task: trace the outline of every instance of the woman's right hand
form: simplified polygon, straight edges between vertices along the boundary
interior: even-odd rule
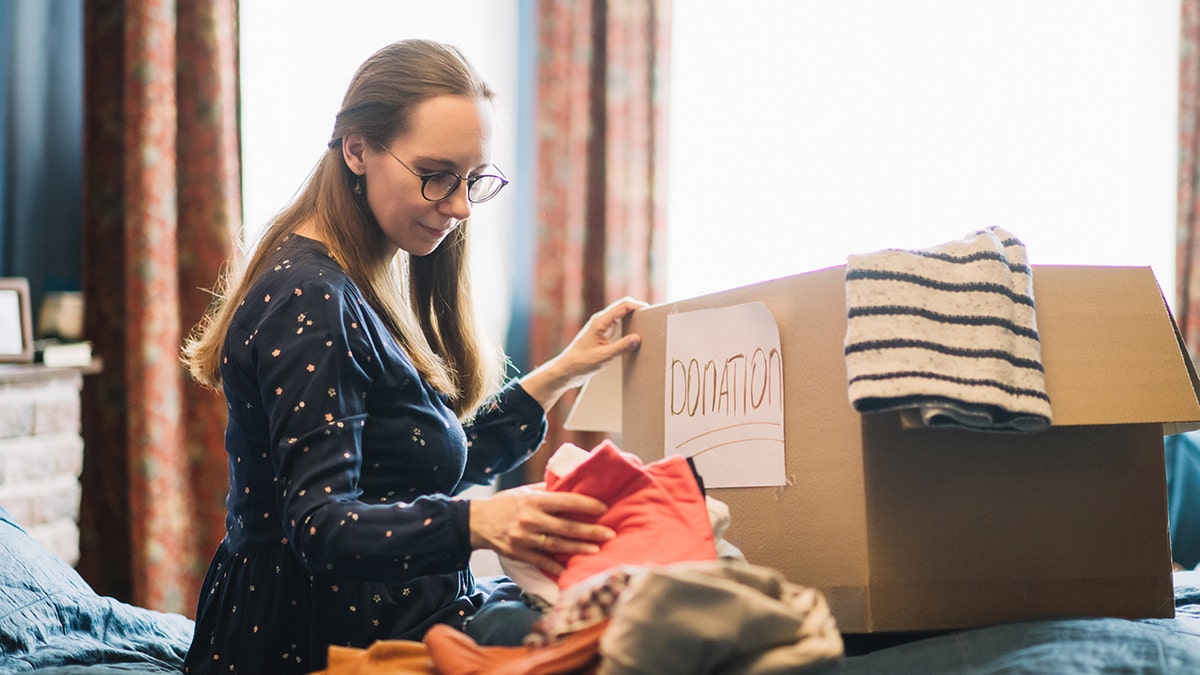
[[[616,535],[610,528],[587,521],[603,514],[608,509],[604,503],[591,497],[572,493],[546,491],[537,484],[504,490],[488,498],[472,499],[470,503],[470,535],[472,548],[492,550],[505,557],[530,563],[552,575],[562,574],[564,567],[555,556],[596,553],[600,545]]]
[[[608,363],[634,351],[640,346],[640,336],[633,334],[618,336],[622,320],[628,315],[647,306],[645,302],[628,298],[623,298],[592,315],[570,343],[564,350],[520,379],[520,385],[548,412],[566,391],[583,385]]]

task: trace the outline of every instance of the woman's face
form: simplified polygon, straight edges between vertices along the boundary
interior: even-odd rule
[[[484,173],[495,173],[490,170],[493,130],[492,108],[490,101],[463,96],[443,95],[428,99],[418,104],[414,110],[409,131],[393,140],[389,147],[390,153],[374,147],[364,148],[363,156],[365,197],[386,238],[396,247],[414,256],[430,254],[460,222],[469,216],[473,205],[467,200],[467,187],[465,179],[448,197],[434,203],[422,197],[422,179],[418,176],[440,171],[452,171],[465,178]]]

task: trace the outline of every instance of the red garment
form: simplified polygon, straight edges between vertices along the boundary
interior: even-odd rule
[[[595,497],[609,506],[609,510],[595,521],[614,530],[617,536],[601,545],[599,553],[561,558],[566,569],[557,579],[558,589],[565,589],[585,579],[620,565],[661,564],[689,561],[714,560],[717,556],[707,505],[696,476],[684,457],[675,455],[645,465],[634,455],[620,451],[611,441],[605,440],[580,464],[563,476],[546,472],[546,489],[553,491],[572,492]]]

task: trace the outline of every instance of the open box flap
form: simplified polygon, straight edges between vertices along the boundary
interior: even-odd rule
[[[622,390],[623,386],[621,362],[617,360],[609,363],[592,377],[582,388],[564,422],[564,428],[570,430],[603,432],[618,435],[621,431],[622,401]]]
[[[1195,366],[1186,343],[1173,316],[1170,316],[1172,324],[1180,351],[1184,356],[1184,360],[1193,387],[1196,392],[1200,393],[1200,378],[1198,378]],[[1183,433],[1200,429],[1200,422],[1164,423],[1164,434],[1174,434]],[[1164,295],[1164,304],[1167,302]]]
[[[1196,374],[1150,267],[1034,266],[1034,290],[1045,375],[1055,426],[1113,424],[1163,423],[1165,433],[1200,426],[1200,409]]]

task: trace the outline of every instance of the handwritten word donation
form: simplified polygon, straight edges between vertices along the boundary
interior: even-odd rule
[[[667,319],[664,421],[666,453],[692,457],[697,469],[708,487],[776,486],[785,483],[783,355],[780,346],[778,328],[767,306],[759,301],[726,307],[671,314]]]

